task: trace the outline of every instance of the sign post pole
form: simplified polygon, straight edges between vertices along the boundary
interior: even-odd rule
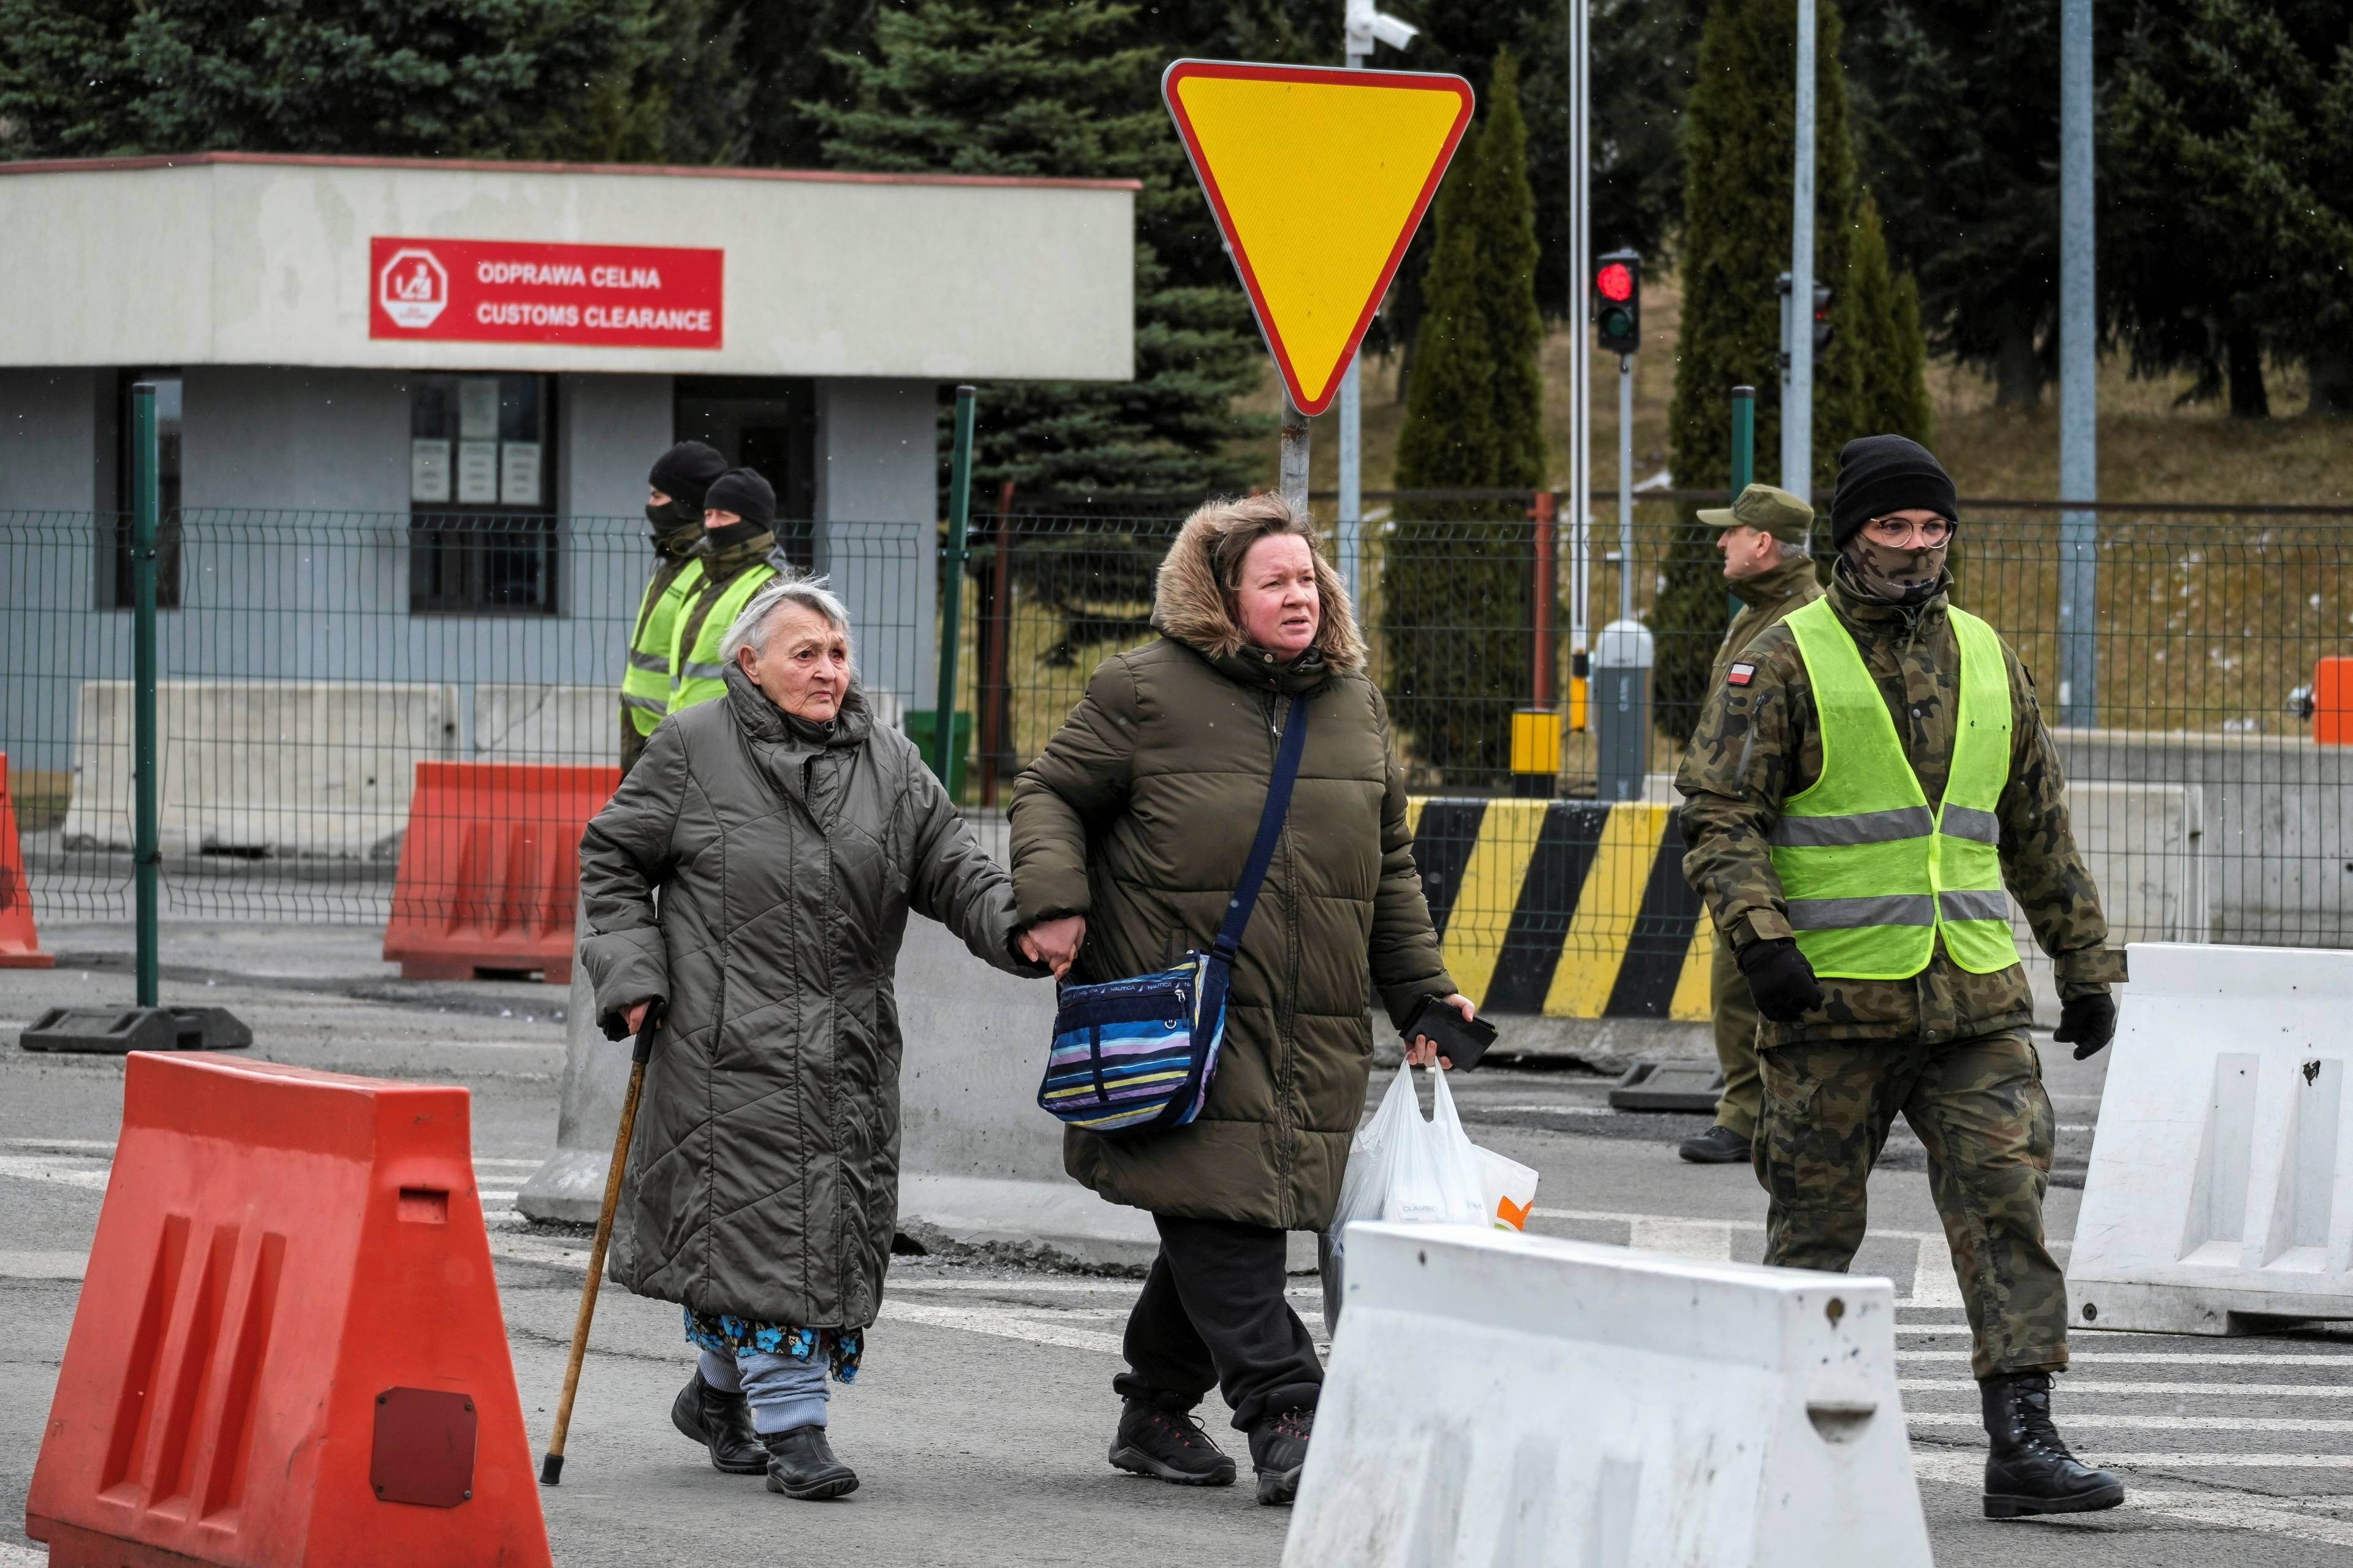
[[[135,980],[137,1006],[149,1009],[160,1005],[160,807],[158,784],[157,657],[158,544],[160,485],[155,384],[142,381],[132,387],[132,567],[133,609],[134,721],[134,865],[136,937]]]
[[[1286,391],[1280,427],[1279,491],[1294,510],[1304,516],[1308,508],[1309,488],[1310,427],[1308,416],[1301,411]]]

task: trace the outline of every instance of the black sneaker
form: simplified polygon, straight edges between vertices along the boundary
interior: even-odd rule
[[[1752,1140],[1718,1123],[1705,1131],[1683,1142],[1679,1147],[1679,1155],[1684,1162],[1706,1164],[1750,1164],[1752,1158]]]
[[[2057,1433],[2051,1414],[2052,1382],[2048,1373],[2035,1372],[1981,1380],[1982,1417],[1991,1441],[1982,1502],[1985,1518],[1997,1519],[2100,1510],[2119,1506],[2124,1499],[2123,1482],[2114,1473],[2086,1466],[2073,1457]]]
[[[1191,1413],[1165,1410],[1145,1399],[1125,1399],[1108,1461],[1122,1470],[1177,1484],[1195,1486],[1228,1486],[1236,1479],[1236,1464],[1211,1440],[1199,1419]]]
[[[801,1500],[822,1500],[841,1497],[856,1489],[860,1482],[856,1473],[831,1452],[824,1426],[810,1425],[760,1437],[767,1457],[767,1489]]]
[[[670,1415],[679,1432],[706,1447],[714,1468],[728,1474],[760,1475],[768,1469],[767,1456],[754,1427],[747,1401],[741,1393],[728,1394],[711,1385],[698,1370],[674,1401]]]
[[[1261,1423],[1248,1435],[1257,1478],[1257,1501],[1263,1506],[1290,1506],[1295,1501],[1301,1472],[1305,1461],[1314,1422],[1313,1409],[1294,1407]]]

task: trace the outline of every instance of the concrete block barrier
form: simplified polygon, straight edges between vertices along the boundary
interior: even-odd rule
[[[2353,1153],[2348,1151],[2348,1015],[2353,1012],[2353,951],[2150,944],[2127,949],[2133,984],[2126,987],[2070,1261],[2070,1289],[2080,1327],[2213,1335],[2253,1331],[2291,1320],[2353,1319]]]
[[[1683,1258],[1476,1228],[1382,1225],[1350,1227],[1345,1300],[1283,1559],[1286,1568],[1404,1568],[1461,1563],[1490,1568],[1817,1568],[1828,1563],[1926,1568],[1931,1559],[1895,1377],[1893,1286],[1886,1280]]]
[[[354,681],[164,680],[157,689],[162,853],[170,857],[211,852],[251,858],[396,858],[408,813],[417,763],[453,754],[459,740],[456,689],[441,684]],[[73,795],[62,830],[67,847],[127,850],[132,842],[133,689],[129,681],[89,680],[79,685],[75,723]]]
[[[473,758],[482,761],[609,765],[617,762],[620,723],[615,686],[484,683],[473,687],[470,733]]]

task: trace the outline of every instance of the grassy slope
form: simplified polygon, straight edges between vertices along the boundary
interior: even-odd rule
[[[2232,421],[2218,402],[2181,408],[2172,406],[2189,378],[2136,381],[2116,359],[2103,365],[2099,437],[2101,494],[2116,500],[2353,503],[2353,423],[2286,415],[2263,422]],[[1965,496],[2040,499],[2056,495],[2058,439],[2055,388],[2040,409],[1997,410],[1989,379],[1939,364],[1929,373],[1936,421],[1933,444]],[[1680,287],[1672,277],[1645,280],[1645,353],[1636,358],[1633,468],[1638,485],[1666,467],[1666,418],[1680,315]],[[1389,488],[1403,409],[1395,386],[1398,360],[1366,363],[1364,485],[1374,489]],[[1605,508],[1617,485],[1618,372],[1616,357],[1596,353],[1592,360],[1594,490]],[[1573,347],[1570,333],[1556,329],[1545,345],[1546,426],[1556,485],[1568,482],[1568,382]],[[1313,485],[1324,490],[1336,485],[1336,416],[1328,414],[1314,421]],[[2300,410],[2306,398],[2300,374],[2275,372],[2271,394],[2275,410]],[[1266,382],[1250,405],[1271,416],[1279,397],[1270,363]],[[1274,447],[1271,438],[1262,444],[1264,484],[1275,483]],[[1688,476],[1693,487],[1724,483],[1724,476]],[[1777,465],[1768,454],[1759,465],[1768,476]]]

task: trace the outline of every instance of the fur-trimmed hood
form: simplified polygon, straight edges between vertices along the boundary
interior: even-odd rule
[[[1212,550],[1219,538],[1241,523],[1232,517],[1228,503],[1214,502],[1197,510],[1182,527],[1157,572],[1152,623],[1158,630],[1216,660],[1232,657],[1245,646],[1245,638],[1216,575]],[[1333,674],[1346,675],[1363,670],[1366,652],[1345,586],[1319,547],[1313,550],[1321,605],[1318,632],[1314,645]]]

